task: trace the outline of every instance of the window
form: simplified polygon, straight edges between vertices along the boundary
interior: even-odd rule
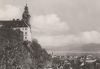
[[[21,29],[24,30],[24,28]]]
[[[24,33],[27,34],[27,32]]]
[[[24,38],[27,39],[27,37]]]
[[[24,29],[27,30],[27,28]]]

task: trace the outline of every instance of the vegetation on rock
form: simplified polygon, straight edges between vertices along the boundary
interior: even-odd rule
[[[23,33],[19,30],[13,30],[12,28],[8,28],[3,26],[3,27],[0,28],[0,69],[5,69],[3,68],[10,69],[15,69],[17,67],[24,67],[25,65],[25,68],[30,67],[32,69],[36,68],[38,67],[43,68],[48,60],[49,60],[49,56],[45,49],[42,49],[40,44],[36,41],[33,40],[32,42],[27,41],[23,41],[22,39],[22,35]]]

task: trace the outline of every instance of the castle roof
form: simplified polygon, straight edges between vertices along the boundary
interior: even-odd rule
[[[15,27],[13,28],[18,27],[28,27],[28,25],[22,20],[6,20],[4,21],[3,19],[1,22],[0,20],[0,25],[11,27]]]
[[[27,3],[24,9],[23,16],[22,14],[22,19],[20,19],[22,20],[18,19],[14,20],[16,19],[10,20],[0,20],[0,26],[3,26],[1,25],[8,27],[16,28],[17,27],[30,27],[29,20],[30,20],[30,16],[28,10],[28,8]]]

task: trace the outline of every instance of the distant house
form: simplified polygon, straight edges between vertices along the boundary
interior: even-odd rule
[[[24,11],[22,15],[22,19],[18,19],[6,20],[0,20],[0,27],[3,26],[10,27],[14,29],[14,30],[18,29],[23,32],[23,40],[26,41],[31,41],[31,31],[30,18],[30,14],[29,13],[27,3],[24,9]]]

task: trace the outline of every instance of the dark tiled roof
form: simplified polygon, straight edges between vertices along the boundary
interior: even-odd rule
[[[3,25],[11,27],[27,27],[29,26],[25,23],[23,22],[25,21],[19,20],[6,20],[4,21],[0,21],[0,25]]]

